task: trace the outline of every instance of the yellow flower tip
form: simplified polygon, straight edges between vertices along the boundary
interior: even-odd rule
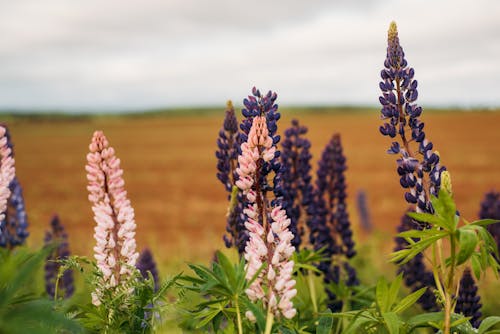
[[[397,36],[398,35],[397,26],[395,21],[392,21],[390,24],[388,32],[388,40],[390,41],[394,40]]]
[[[227,100],[226,105],[228,110],[229,109],[234,109],[233,105],[232,100]]]
[[[446,191],[451,195],[452,193],[452,187],[451,176],[449,172],[447,171],[443,171],[441,174],[441,184],[442,188]]]

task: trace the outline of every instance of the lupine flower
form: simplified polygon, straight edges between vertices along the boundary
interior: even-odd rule
[[[360,224],[363,230],[367,231],[365,232],[370,232],[373,228],[369,211],[368,206],[366,192],[362,190],[361,190],[359,191],[358,191],[356,199],[357,209],[360,221]]]
[[[427,289],[417,302],[419,303],[425,311],[437,311],[438,307],[436,301],[433,291],[436,289],[434,278],[432,272],[425,268],[423,253],[419,253],[408,262],[398,267],[398,274],[403,273],[404,282],[413,292],[425,287]],[[401,223],[398,228],[399,233],[410,230],[416,229],[421,230],[423,226],[408,216],[408,212],[413,211],[410,209],[401,217]],[[395,237],[396,245],[394,251],[402,250],[408,246],[408,242],[403,237]]]
[[[120,160],[115,156],[115,152],[102,132],[96,131],[89,146],[90,152],[87,156],[88,163],[86,167],[88,182],[89,199],[93,205],[94,219],[97,223],[94,236],[96,243],[94,256],[97,261],[97,265],[102,274],[103,285],[107,288],[113,288],[128,280],[135,268],[136,261],[139,255],[136,251],[134,211],[127,197],[122,176],[123,171],[120,167]],[[93,296],[93,302],[96,306],[100,305],[100,291],[94,291]]]
[[[7,131],[4,126],[0,126],[0,221],[4,220],[7,207],[7,202],[10,195],[10,191],[9,186],[15,175],[14,160],[12,156],[12,150],[8,145],[6,133]]]
[[[406,202],[416,206],[416,212],[434,212],[430,201],[430,195],[438,196],[441,179],[441,173],[446,168],[440,165],[440,157],[437,151],[433,151],[433,144],[426,137],[424,130],[424,124],[420,119],[422,108],[415,103],[418,96],[417,87],[418,83],[414,78],[415,70],[409,67],[399,40],[396,24],[392,22],[389,29],[387,55],[381,75],[382,80],[379,85],[382,94],[379,99],[382,106],[381,117],[386,122],[380,128],[380,132],[384,135],[393,138],[399,135],[401,142],[393,142],[387,153],[399,155],[397,171],[400,177],[400,183],[402,187],[409,190],[405,193]],[[419,146],[415,150],[409,146],[412,140]],[[409,131],[411,138],[406,138]]]
[[[235,184],[237,177],[236,171],[239,146],[239,141],[238,124],[233,105],[231,101],[228,101],[222,128],[217,139],[218,150],[216,151],[217,165],[217,177],[224,186],[228,194],[229,201],[234,196],[234,201],[229,203],[227,215],[226,233],[223,237],[225,244],[228,248],[233,246],[237,247],[240,254],[244,252],[245,245],[248,240],[248,234],[244,226],[244,221],[242,213],[244,206],[241,200],[242,196]]]
[[[139,270],[141,274],[145,279],[149,278],[148,272],[151,272],[154,281],[155,291],[159,289],[159,277],[157,267],[152,254],[150,250],[147,248],[141,252],[136,264],[137,269]]]
[[[45,266],[45,285],[47,294],[53,298],[55,295],[56,281],[61,265],[57,260],[66,259],[70,256],[70,254],[67,234],[57,215],[54,215],[51,222],[51,230],[46,232],[44,240],[45,244],[47,245],[53,242],[58,243],[57,248],[49,254]],[[71,297],[74,293],[73,270],[66,270],[60,279],[58,285],[58,295],[67,298]]]
[[[0,126],[0,149],[1,159],[0,166],[1,170],[0,175],[0,246],[11,249],[16,246],[23,244],[28,235],[27,228],[28,224],[22,191],[19,181],[15,175],[13,146],[8,129],[4,126]]]
[[[471,317],[470,322],[474,328],[479,328],[481,321],[480,319],[482,315],[481,310],[482,305],[480,302],[480,297],[477,293],[478,289],[472,276],[470,269],[466,268],[460,281],[459,295],[458,295],[456,308],[455,309],[455,313],[462,314],[467,317]]]
[[[243,114],[248,118],[242,124],[244,142],[241,145],[241,152],[238,158],[238,178],[236,184],[246,198],[247,207],[243,210],[246,217],[245,225],[249,233],[249,240],[246,245],[244,255],[247,262],[246,269],[246,278],[249,280],[258,275],[246,291],[250,300],[254,302],[260,300],[276,317],[294,318],[296,311],[291,300],[296,295],[295,282],[292,277],[294,263],[289,259],[295,250],[291,243],[293,235],[288,229],[290,220],[280,205],[270,203],[265,194],[270,188],[265,176],[278,165],[275,161],[277,155],[276,144],[279,139],[274,140],[268,127],[270,123],[275,125],[277,106],[273,105],[277,95],[270,92],[264,97],[254,87],[253,94],[245,103],[246,109]],[[251,321],[256,319],[250,311],[246,315]],[[245,132],[245,124],[251,121],[251,127]],[[267,265],[257,274],[263,263]],[[276,130],[274,125],[272,129]]]
[[[424,131],[424,124],[420,119],[422,108],[416,104],[418,95],[417,88],[418,84],[414,77],[415,72],[413,68],[409,67],[399,40],[396,23],[392,22],[388,32],[388,40],[387,55],[381,75],[382,81],[378,84],[383,94],[378,98],[382,106],[381,117],[385,122],[380,128],[382,135],[394,138],[399,135],[400,142],[393,141],[387,153],[400,155],[397,161],[397,172],[400,178],[400,185],[407,190],[404,196],[413,211],[431,213],[435,212],[430,200],[430,195],[438,196],[441,183],[441,173],[447,169],[440,164],[440,157],[438,152],[433,150],[433,144],[428,139]],[[421,273],[405,281],[414,290],[422,286],[429,286],[428,276],[432,274],[425,269],[420,255],[399,269],[407,273]],[[413,221],[407,224],[404,218],[399,231],[426,228]],[[419,300],[424,309],[433,309],[434,305],[425,297]],[[412,142],[416,143],[417,147],[411,147]],[[401,243],[395,247],[404,247]],[[406,137],[411,132],[411,138]]]
[[[491,191],[486,194],[483,201],[482,200],[479,216],[480,219],[491,219],[500,220],[500,192]],[[487,226],[488,231],[489,231],[495,240],[500,253],[500,223],[495,224],[491,224]]]
[[[282,205],[291,221],[289,229],[294,235],[292,245],[298,250],[301,241],[301,237],[305,232],[305,223],[308,219],[307,215],[309,206],[313,199],[313,187],[311,183],[311,166],[310,161],[312,157],[310,150],[311,145],[309,140],[303,136],[308,132],[306,126],[301,126],[297,120],[292,120],[292,126],[285,130],[282,144],[281,161],[281,177],[283,198]]]
[[[359,284],[355,271],[346,261],[356,255],[346,204],[346,186],[344,173],[346,166],[339,134],[335,134],[324,150],[318,165],[314,201],[310,211],[315,213],[309,223],[310,231],[310,241],[315,250],[324,249],[324,255],[330,259],[321,263],[317,266],[324,274],[325,283],[338,283],[342,280],[347,284],[351,286]],[[336,312],[342,307],[341,301],[336,300],[336,295],[327,288],[329,299],[329,307]]]

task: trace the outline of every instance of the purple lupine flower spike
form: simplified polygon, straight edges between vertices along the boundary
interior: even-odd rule
[[[136,264],[136,268],[140,271],[141,275],[146,279],[150,277],[148,273],[150,271],[154,281],[155,291],[157,291],[159,287],[159,276],[156,264],[153,257],[152,252],[146,247],[140,254]]]
[[[477,292],[478,288],[476,284],[469,268],[466,268],[460,281],[460,285],[455,312],[456,313],[462,314],[467,317],[471,317],[470,321],[471,325],[475,328],[479,328],[481,321],[482,314],[481,311],[482,304],[480,302],[480,297]]]
[[[229,201],[233,195],[237,200],[230,202],[227,214],[226,233],[223,237],[226,247],[236,246],[240,254],[243,253],[245,244],[248,239],[248,235],[244,226],[244,221],[241,217],[244,206],[241,200],[243,196],[239,190],[233,194],[233,190],[237,179],[236,169],[240,143],[239,138],[238,123],[232,102],[228,100],[222,128],[217,139],[218,150],[216,151],[217,165],[217,177],[224,186],[228,194]]]
[[[53,298],[55,295],[56,281],[61,265],[57,260],[66,259],[70,256],[70,253],[68,240],[68,236],[57,215],[54,215],[51,222],[51,230],[46,232],[44,240],[46,246],[47,245],[53,242],[57,243],[57,247],[48,255],[45,267],[45,286],[47,294]],[[72,296],[74,292],[74,283],[72,270],[66,270],[63,274],[59,281],[57,295],[66,298],[68,298]]]
[[[424,124],[420,119],[422,108],[415,103],[418,96],[417,88],[418,84],[414,77],[415,72],[413,68],[409,67],[399,40],[396,23],[392,22],[389,29],[387,55],[381,75],[382,80],[379,85],[382,94],[379,98],[381,105],[381,117],[385,122],[380,128],[381,133],[392,138],[399,136],[401,142],[393,142],[387,153],[399,155],[397,171],[400,177],[400,183],[402,187],[408,190],[405,194],[406,201],[415,206],[417,212],[434,212],[430,201],[430,195],[438,196],[441,180],[441,174],[446,168],[440,165],[440,158],[438,152],[433,150],[433,144],[426,137],[424,130]],[[415,142],[417,147],[411,148],[411,142]],[[411,134],[411,138],[407,138],[408,134]]]
[[[369,210],[368,205],[366,192],[364,190],[360,190],[357,194],[356,200],[358,215],[359,215],[360,225],[363,230],[367,232],[372,232],[370,231],[374,228],[373,227]]]
[[[2,178],[6,181],[8,178],[8,193],[3,194],[7,200],[5,210],[0,210],[0,246],[11,249],[24,243],[29,234],[27,230],[28,224],[24,201],[23,192],[19,181],[15,175],[13,164],[14,164],[14,156],[13,145],[10,134],[7,127],[4,125],[0,127],[3,129],[3,140],[4,144],[5,162],[1,162],[9,172]],[[12,168],[9,167],[12,162]]]
[[[411,211],[431,213],[435,212],[430,200],[431,195],[437,196],[441,185],[441,174],[446,168],[440,164],[440,157],[438,152],[433,150],[433,145],[426,136],[423,123],[420,118],[422,114],[422,108],[416,104],[418,94],[417,89],[418,83],[414,78],[415,72],[413,68],[409,67],[400,43],[396,24],[392,21],[388,33],[388,40],[387,55],[381,75],[382,80],[379,84],[382,94],[379,98],[381,105],[381,118],[385,123],[379,128],[382,135],[394,138],[398,137],[400,141],[393,141],[387,153],[400,156],[397,160],[397,172],[400,178],[400,184],[406,191],[404,195],[406,202],[411,204]],[[419,254],[415,259],[398,269],[407,273],[420,273],[406,280],[407,284],[413,291],[422,286],[435,286],[428,278],[433,274],[426,269]],[[426,228],[425,224],[421,224],[411,220],[403,219],[399,231]],[[424,296],[419,301],[425,309],[435,309],[431,299]],[[396,249],[403,246],[398,244]]]
[[[245,225],[249,233],[249,239],[246,245],[244,256],[247,261],[246,268],[246,280],[256,277],[245,292],[252,302],[261,300],[266,308],[276,317],[294,318],[296,311],[291,300],[296,295],[297,291],[294,287],[296,282],[292,278],[294,263],[290,258],[295,249],[291,244],[293,235],[288,228],[290,221],[281,205],[282,200],[277,195],[282,193],[279,187],[279,179],[280,165],[277,160],[280,152],[276,150],[276,144],[280,139],[275,135],[276,129],[276,122],[278,118],[277,107],[274,103],[277,94],[270,92],[264,96],[255,87],[251,95],[244,101],[246,108],[243,113],[246,118],[241,125],[243,141],[241,145],[237,171],[238,177],[236,184],[245,197]],[[271,172],[275,173],[273,188],[267,178]],[[251,321],[255,321],[255,315],[249,310],[246,315]],[[270,191],[274,193],[275,197],[271,202],[268,198]],[[251,126],[247,129],[247,122]]]
[[[330,259],[321,263],[317,266],[324,274],[325,283],[338,283],[342,281],[351,286],[359,284],[355,271],[346,261],[356,254],[352,237],[352,232],[347,212],[346,195],[346,186],[344,173],[346,166],[341,143],[340,135],[335,134],[325,148],[318,166],[314,199],[314,203],[310,208],[310,213],[314,215],[309,222],[310,234],[310,241],[315,250],[325,249],[324,255]],[[342,304],[331,290],[327,289],[329,297],[329,306],[334,312],[342,309]]]
[[[500,220],[500,192],[491,191],[486,194],[483,201],[482,200],[479,216],[480,219],[491,219]],[[488,231],[489,231],[495,240],[500,254],[500,224],[491,224],[487,226]],[[500,258],[496,260],[500,262]]]
[[[313,199],[313,187],[311,183],[311,166],[310,161],[312,156],[309,150],[311,146],[310,141],[303,136],[308,132],[306,126],[301,126],[297,120],[292,120],[292,126],[285,130],[282,144],[281,165],[281,185],[283,197],[282,205],[291,221],[289,228],[294,235],[292,244],[298,251],[301,239],[305,232],[305,225],[308,218],[308,208]]]

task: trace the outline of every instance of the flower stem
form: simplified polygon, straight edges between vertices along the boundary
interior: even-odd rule
[[[238,296],[236,294],[235,301],[235,305],[237,317],[237,320],[238,334],[243,334],[242,325],[242,323],[240,311],[238,300]]]
[[[317,314],[318,312],[318,308],[317,304],[315,287],[313,279],[313,272],[310,270],[308,270],[307,276],[308,284],[310,292],[311,302],[312,300],[314,314]]]
[[[269,306],[267,314],[265,330],[265,334],[271,334],[272,327],[274,319],[274,316],[270,307]]]

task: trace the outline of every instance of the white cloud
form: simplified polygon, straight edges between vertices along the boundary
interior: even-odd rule
[[[500,3],[494,0],[400,1],[365,0],[361,1],[271,1],[257,0],[245,3],[229,0],[197,1],[193,0],[145,1],[33,1],[4,1],[0,15],[0,29],[2,36],[0,47],[0,107],[79,109],[131,109],[183,105],[224,104],[226,99],[241,100],[253,85],[277,91],[281,104],[325,104],[330,103],[375,104],[378,98],[378,77],[385,55],[387,26],[391,20],[397,20],[402,45],[411,66],[415,67],[420,86],[420,103],[436,105],[500,105],[500,62]]]

